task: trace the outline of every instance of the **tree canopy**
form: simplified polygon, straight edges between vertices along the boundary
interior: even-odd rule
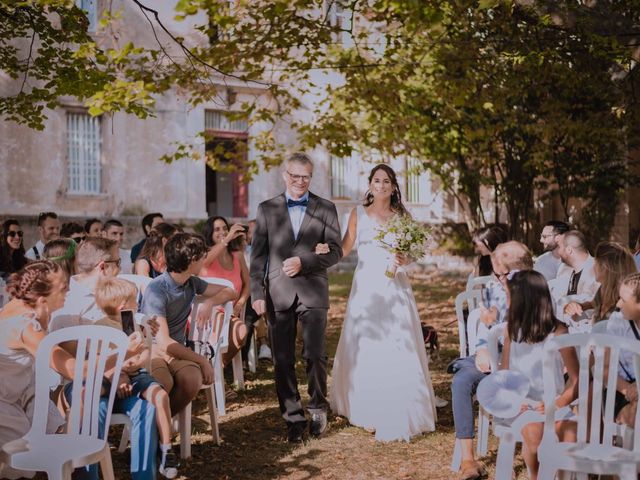
[[[246,102],[235,116],[272,125],[288,120],[302,147],[321,144],[337,155],[377,153],[415,158],[463,205],[470,225],[477,226],[498,219],[504,208],[514,237],[527,238],[540,192],[558,197],[569,216],[571,200],[582,199],[584,208],[578,220],[594,237],[603,238],[613,225],[614,206],[629,177],[638,137],[637,67],[640,6],[638,1],[526,0],[367,0],[178,0],[175,5],[175,19],[193,24],[203,41],[193,43],[174,35],[147,0],[122,0],[118,8],[102,13],[100,42],[88,33],[87,16],[70,0],[36,0],[19,2],[0,0],[0,69],[15,79],[16,90],[0,99],[0,116],[41,129],[47,108],[56,107],[59,97],[72,94],[84,101],[93,115],[124,111],[144,118],[153,114],[155,97],[176,86],[188,92],[193,105],[216,97],[227,79],[261,85],[270,102]],[[158,41],[153,45],[133,45],[118,28],[124,9],[138,9],[149,22],[144,25]],[[239,166],[250,173],[279,163],[283,156],[271,130],[267,129],[253,139],[262,154],[252,164]],[[323,89],[324,98],[306,123],[292,121],[291,112],[301,107],[301,96]],[[325,71],[340,72],[343,82],[326,86],[316,80]],[[483,211],[482,192],[490,192],[495,196],[492,211]],[[190,155],[190,149],[183,145],[167,161]]]

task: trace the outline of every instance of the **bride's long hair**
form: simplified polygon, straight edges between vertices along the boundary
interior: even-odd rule
[[[401,193],[398,183],[395,171],[389,166],[385,164],[377,164],[371,171],[368,177],[368,183],[370,184],[374,176],[378,170],[383,170],[388,176],[391,181],[393,189],[393,192],[390,199],[390,209],[397,214],[404,216],[409,214],[402,202]],[[363,204],[365,207],[369,206],[373,203],[374,197],[370,190],[368,189],[365,194],[365,198]]]

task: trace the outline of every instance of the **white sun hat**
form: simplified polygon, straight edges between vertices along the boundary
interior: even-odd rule
[[[525,401],[530,388],[529,381],[525,375],[519,372],[511,370],[499,370],[487,376],[479,383],[476,394],[478,401],[487,412],[497,417],[507,419],[512,418],[519,414],[521,406]]]

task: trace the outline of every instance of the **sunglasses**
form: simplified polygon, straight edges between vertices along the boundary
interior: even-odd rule
[[[23,231],[19,230],[21,231],[11,231],[7,232],[7,236],[9,237],[13,237],[17,236],[20,238],[24,237],[23,236]]]
[[[104,263],[115,263],[117,267],[120,267],[121,265],[121,259],[119,258],[116,260],[104,260]]]
[[[82,242],[86,239],[86,235],[82,235],[84,236],[79,236],[71,237],[71,239],[75,241],[78,244]]]

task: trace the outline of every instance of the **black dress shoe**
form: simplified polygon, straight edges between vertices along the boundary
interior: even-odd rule
[[[312,413],[311,417],[310,430],[310,434],[314,437],[318,437],[322,435],[326,431],[328,423],[327,418],[327,412],[319,412],[317,413]]]
[[[307,421],[303,422],[289,423],[287,426],[288,430],[288,434],[287,439],[289,443],[303,443],[303,437],[307,427]]]

